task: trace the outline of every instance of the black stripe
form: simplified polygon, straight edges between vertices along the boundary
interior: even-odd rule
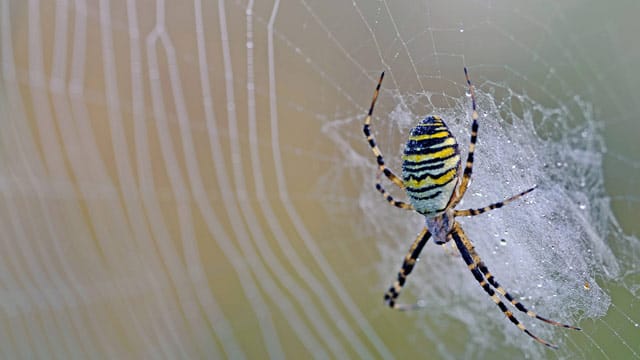
[[[454,168],[449,168],[439,173],[424,173],[421,175],[416,175],[417,172],[413,171],[406,170],[405,173],[406,176],[403,177],[404,181],[408,181],[411,179],[418,181],[425,179],[430,176],[434,180],[441,177],[448,173],[453,169],[456,169]]]
[[[447,136],[443,137],[439,137],[419,140],[410,139],[407,143],[405,147],[405,155],[407,152],[406,148],[411,150],[416,149],[416,151],[423,151],[421,153],[425,153],[425,150],[432,148],[441,144],[450,138],[452,136]]]
[[[445,166],[445,162],[443,161],[437,164],[423,166],[411,167],[411,165],[403,164],[403,170],[407,171],[408,172],[420,172],[430,170],[438,170]]]
[[[363,128],[364,135],[368,137],[370,135],[369,124],[365,124]]]
[[[397,279],[398,283],[401,287],[404,286],[404,285],[406,281],[406,277],[404,276],[400,273],[398,273]]]
[[[411,137],[425,135],[429,134],[429,135],[445,131],[450,133],[448,127],[443,123],[436,124],[419,124],[411,130],[410,135]]]

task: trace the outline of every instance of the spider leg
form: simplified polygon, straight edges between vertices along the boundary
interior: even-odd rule
[[[402,311],[413,310],[423,306],[419,304],[409,305],[396,303],[396,299],[398,298],[407,278],[413,269],[424,246],[427,242],[431,235],[427,228],[425,226],[411,246],[403,262],[401,269],[397,275],[397,279],[384,295],[385,304],[394,309]]]
[[[527,314],[529,316],[556,326],[577,330],[581,330],[581,328],[557,322],[558,321],[551,320],[538,315],[534,312],[528,309],[521,303],[517,300],[498,283],[490,272],[473,247],[468,248],[469,252],[474,263],[480,270],[487,280],[496,290],[499,293],[507,299],[514,306],[520,311]]]
[[[472,99],[472,120],[471,136],[467,158],[466,163],[461,182],[457,190],[455,195],[452,199],[450,206],[455,206],[463,197],[468,187],[471,178],[474,159],[474,153],[477,140],[477,134],[479,125],[477,120],[479,116],[476,107],[475,92],[470,80],[467,69],[465,66],[464,70],[466,79]]]
[[[381,194],[385,199],[388,203],[398,208],[409,210],[413,210],[413,206],[409,203],[407,203],[400,201],[395,200],[384,188],[381,183],[380,178],[381,173],[379,171],[376,177],[376,182],[375,186],[377,191],[381,193]]]
[[[491,286],[484,277],[477,264],[472,257],[471,252],[475,252],[474,247],[458,223],[454,222],[450,235],[453,239],[462,257],[477,281],[494,302],[508,318],[508,319],[522,331],[538,342],[550,348],[557,349],[557,346],[546,341],[530,332],[523,324],[519,322],[513,314],[500,299]]]
[[[373,110],[378,97],[382,81],[384,77],[384,72],[382,72],[375,90],[371,104],[364,124],[363,131],[372,150],[377,160],[379,171],[383,173],[391,181],[400,188],[404,188],[403,181],[388,168],[385,165],[383,156],[377,144],[374,136],[370,130],[371,121]]]
[[[497,208],[500,208],[509,203],[533,191],[537,187],[535,186],[520,193],[500,202],[492,204],[482,208],[476,209],[454,210],[454,216],[473,216],[478,215]]]

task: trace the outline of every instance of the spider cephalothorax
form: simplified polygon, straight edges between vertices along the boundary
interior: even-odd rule
[[[437,116],[428,116],[412,129],[404,151],[401,178],[387,167],[370,128],[372,114],[385,72],[380,76],[363,129],[365,135],[377,160],[378,170],[376,188],[389,203],[399,208],[416,211],[425,217],[425,226],[411,246],[397,275],[397,279],[384,295],[385,303],[392,308],[400,310],[410,310],[421,306],[415,305],[398,304],[396,301],[424,246],[431,236],[438,245],[453,240],[461,256],[480,285],[513,324],[535,340],[551,348],[556,346],[534,335],[519,322],[498,295],[503,297],[518,310],[529,316],[553,325],[579,330],[579,328],[554,321],[540,316],[528,309],[501,286],[495,279],[477,253],[474,247],[455,218],[459,216],[474,216],[502,206],[534,190],[535,186],[503,201],[478,209],[455,210],[456,206],[465,194],[471,177],[478,129],[478,116],[474,90],[465,67],[465,75],[472,101],[472,119],[471,136],[466,163],[463,171],[457,141],[441,118]],[[409,203],[395,200],[384,188],[379,180],[382,173],[393,183],[404,190],[409,199]]]

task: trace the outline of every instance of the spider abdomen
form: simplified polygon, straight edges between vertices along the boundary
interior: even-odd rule
[[[407,195],[416,211],[427,216],[432,216],[443,212],[446,208],[458,182],[458,170],[460,163],[460,155],[457,142],[442,119],[437,116],[429,116],[423,120],[411,130],[410,136],[404,150],[402,169],[402,177]]]

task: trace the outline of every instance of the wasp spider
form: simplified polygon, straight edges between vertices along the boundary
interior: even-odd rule
[[[502,296],[518,310],[529,316],[553,325],[577,330],[581,328],[560,323],[540,316],[525,307],[499,284],[476,252],[473,245],[455,218],[459,216],[475,216],[503,206],[534,190],[533,187],[501,202],[495,203],[483,208],[459,210],[454,209],[465,193],[470,181],[478,129],[478,115],[474,90],[465,67],[464,71],[472,102],[472,122],[470,143],[465,167],[462,169],[457,141],[441,118],[437,116],[428,116],[412,129],[404,151],[402,167],[402,178],[398,176],[386,166],[381,152],[370,129],[372,115],[384,75],[383,71],[376,87],[363,130],[370,146],[377,159],[378,169],[376,188],[391,205],[403,209],[416,211],[425,217],[425,226],[411,246],[397,275],[397,279],[384,295],[385,304],[394,309],[403,310],[410,310],[421,306],[400,304],[396,301],[423,248],[431,236],[436,244],[444,244],[452,239],[461,255],[476,280],[510,321],[522,331],[540,343],[552,348],[558,347],[531,333],[512,313],[498,295]],[[409,203],[395,200],[383,187],[380,181],[381,174],[385,175],[392,183],[404,190],[409,199]]]

